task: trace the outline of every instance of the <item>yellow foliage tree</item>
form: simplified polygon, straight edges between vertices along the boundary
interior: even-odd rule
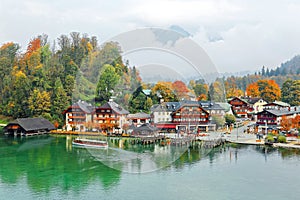
[[[50,105],[51,107],[50,95],[49,93],[45,91],[41,91],[37,89],[34,89],[33,92],[32,91],[28,100],[29,108],[33,116],[42,116],[48,113],[50,113]]]

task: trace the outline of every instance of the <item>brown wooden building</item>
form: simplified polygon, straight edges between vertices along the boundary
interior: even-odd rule
[[[127,119],[127,115],[130,113],[111,99],[110,101],[101,106],[96,108],[95,112],[93,113],[93,117],[94,123],[98,124],[100,128],[101,129],[105,131],[114,132],[122,132],[123,130],[123,125],[128,124]]]
[[[244,118],[248,117],[248,113],[250,108],[250,105],[244,100],[240,98],[236,97],[234,97],[234,98],[228,101],[228,102],[231,106],[231,107],[233,114],[234,114],[238,117],[240,117]]]
[[[42,134],[49,133],[49,131],[56,129],[54,125],[46,119],[41,117],[39,118],[19,118],[7,124],[8,125],[4,127],[4,133],[8,135],[13,135],[18,136],[16,135],[24,136]]]
[[[84,101],[79,100],[79,101],[68,107],[63,113],[65,116],[66,121],[65,122],[65,126],[66,130],[71,131],[69,130],[78,131],[86,131],[86,124],[92,122],[92,113],[94,110],[94,109],[91,105]]]

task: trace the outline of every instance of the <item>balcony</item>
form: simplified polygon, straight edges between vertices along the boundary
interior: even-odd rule
[[[85,119],[87,117],[85,116],[68,116],[69,119]]]

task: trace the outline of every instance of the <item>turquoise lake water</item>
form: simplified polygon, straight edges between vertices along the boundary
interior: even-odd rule
[[[12,138],[0,137],[0,199],[118,199],[122,200],[137,199],[203,199],[207,200],[214,199],[242,200],[255,199],[271,200],[282,199],[300,199],[300,150],[277,149],[245,145],[239,146],[229,145],[211,150],[188,149],[177,147],[162,146],[154,145],[145,147],[131,145],[129,141],[119,140],[109,140],[109,150],[93,150],[71,147],[72,138],[63,136],[42,136],[30,138]]]

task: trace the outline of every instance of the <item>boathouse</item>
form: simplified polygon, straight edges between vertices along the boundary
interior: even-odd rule
[[[50,131],[56,129],[54,125],[51,122],[44,118],[40,117],[38,118],[19,118],[7,124],[8,125],[4,127],[4,133],[10,135],[20,135],[25,136],[43,134],[47,133]]]

